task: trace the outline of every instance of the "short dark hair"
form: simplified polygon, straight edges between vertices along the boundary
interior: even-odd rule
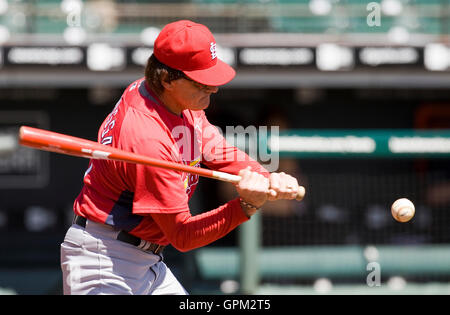
[[[163,74],[168,74],[165,77],[167,82],[169,82],[185,77],[184,73],[182,71],[174,69],[164,64],[157,59],[153,53],[149,58],[145,70],[145,79],[150,88],[158,95],[159,95],[165,90],[161,82],[163,79]]]

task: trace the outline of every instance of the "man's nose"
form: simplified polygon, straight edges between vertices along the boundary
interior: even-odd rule
[[[208,91],[209,93],[214,94],[218,92],[219,88],[220,87],[214,86],[208,86]]]

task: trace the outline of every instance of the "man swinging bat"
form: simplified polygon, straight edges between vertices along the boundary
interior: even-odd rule
[[[102,159],[92,159],[84,177],[84,185],[73,206],[75,214],[74,224],[69,228],[61,247],[61,263],[65,294],[188,294],[163,261],[163,248],[170,244],[180,251],[187,251],[207,245],[222,237],[247,220],[268,200],[295,199],[299,188],[298,180],[284,173],[268,173],[261,165],[241,151],[229,145],[216,129],[208,121],[203,110],[209,106],[211,94],[217,93],[218,87],[231,81],[235,75],[235,71],[217,57],[214,37],[206,26],[184,20],[168,24],[162,30],[155,42],[153,55],[149,58],[145,71],[145,77],[134,82],[126,89],[116,106],[102,124],[98,133],[98,142],[111,147],[165,161],[175,162],[197,167],[202,163],[212,170],[236,174],[242,178],[235,185],[239,197],[221,206],[192,217],[188,204],[198,182],[198,176],[169,169]]]

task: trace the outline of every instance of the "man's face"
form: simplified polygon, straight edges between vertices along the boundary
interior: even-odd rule
[[[212,93],[217,93],[219,87],[203,85],[187,78],[182,78],[172,82],[174,87],[171,91],[172,96],[179,106],[181,110],[187,109],[192,110],[204,110],[209,106],[210,102],[210,97]]]

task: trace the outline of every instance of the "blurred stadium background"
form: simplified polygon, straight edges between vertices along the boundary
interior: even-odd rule
[[[269,203],[259,215],[224,238],[204,248],[182,254],[170,247],[166,252],[167,263],[190,292],[196,294],[450,294],[450,0],[210,0],[160,1],[0,0],[0,294],[62,294],[62,281],[59,266],[59,246],[72,219],[72,202],[80,190],[87,160],[17,147],[14,139],[20,125],[28,125],[95,140],[98,127],[129,83],[143,75],[143,67],[152,50],[152,44],[160,29],[169,22],[179,19],[190,19],[207,25],[216,36],[220,57],[237,68],[237,77],[214,97],[207,113],[211,122],[225,130],[226,126],[279,126],[279,169],[296,175],[307,188],[305,201]],[[192,212],[201,212],[226,202],[234,195],[231,186],[203,178],[192,202]],[[409,223],[399,224],[390,215],[390,204],[399,197],[410,198],[416,204],[416,215]],[[270,139],[261,139],[260,143],[268,152],[278,154]]]

